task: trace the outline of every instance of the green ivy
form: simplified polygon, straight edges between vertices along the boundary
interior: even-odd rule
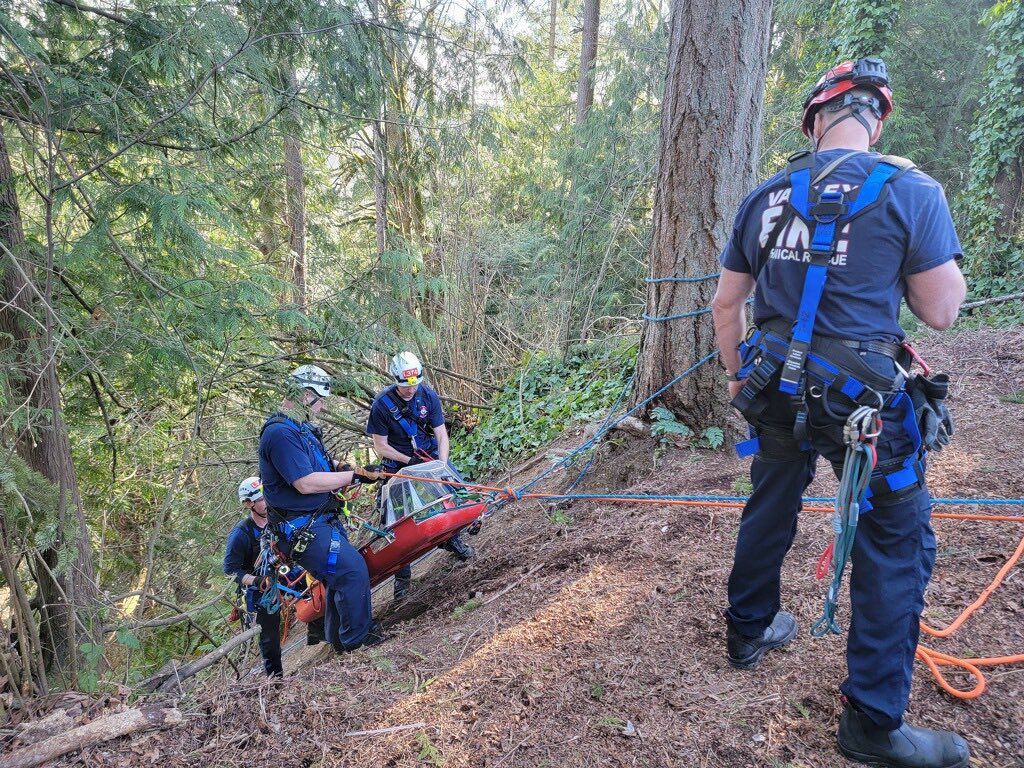
[[[538,354],[523,360],[518,373],[509,378],[490,404],[493,408],[473,431],[453,437],[452,460],[467,477],[478,478],[504,470],[554,439],[571,424],[599,420],[605,416],[626,385],[635,366],[635,345],[626,347],[591,346],[574,350],[565,358],[547,354]]]
[[[985,73],[986,86],[981,97],[976,123],[970,138],[974,149],[964,203],[968,224],[964,250],[971,256],[969,273],[974,295],[987,296],[1019,291],[1021,269],[1024,264],[1024,238],[1019,221],[1010,221],[1012,212],[1000,204],[999,186],[1009,174],[1020,173],[1018,162],[1024,150],[1024,4],[1019,0],[1004,0],[995,4],[981,19],[990,32]]]

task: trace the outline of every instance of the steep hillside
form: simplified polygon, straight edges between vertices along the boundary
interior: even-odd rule
[[[820,613],[824,589],[813,570],[831,535],[825,516],[807,512],[785,570],[784,603],[798,618],[802,632],[786,652],[770,654],[755,672],[733,671],[725,659],[725,624],[720,614],[738,521],[738,510],[577,502],[557,510],[525,500],[499,510],[474,540],[480,555],[466,566],[455,566],[443,552],[424,565],[410,602],[394,610],[383,601],[380,611],[392,638],[380,646],[343,657],[300,646],[289,657],[290,674],[277,686],[251,674],[240,682],[209,678],[180,700],[186,723],[174,729],[112,743],[67,761],[95,765],[268,766],[632,766],[846,766],[833,745],[845,664],[843,638],[812,639],[807,630]],[[999,398],[1024,389],[1024,333],[971,332],[928,339],[920,346],[935,366],[955,373],[953,400],[959,425],[954,445],[933,459],[930,476],[934,496],[1023,497],[1019,450],[1024,443],[1024,405]],[[910,715],[917,724],[952,726],[968,736],[979,766],[1024,766],[1024,666],[991,668],[987,693],[972,702],[957,701],[938,689],[924,665],[917,665]],[[620,436],[606,443],[583,490],[659,494],[735,494],[746,476],[746,463],[723,452],[672,450],[655,466],[652,440]],[[928,623],[944,627],[983,590],[1024,536],[1024,524],[936,520],[940,551],[925,610]],[[927,643],[960,656],[996,656],[1024,652],[1024,580],[1017,566],[988,603],[950,640]],[[834,479],[824,469],[810,491],[821,496],[834,491]],[[572,477],[559,473],[549,487],[564,487]],[[950,674],[955,685],[971,687],[967,676]],[[848,598],[842,597],[841,620],[848,619]]]

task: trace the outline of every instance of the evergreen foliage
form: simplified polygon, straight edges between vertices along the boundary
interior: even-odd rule
[[[593,104],[584,123],[575,127],[574,93],[579,57],[581,0],[560,4],[554,30],[546,7],[515,10],[487,4],[460,11],[417,0],[381,3],[377,13],[356,2],[245,0],[235,5],[152,2],[86,4],[6,0],[0,4],[0,113],[27,243],[16,255],[0,249],[0,278],[24,268],[40,288],[24,321],[34,334],[31,350],[0,337],[0,484],[4,545],[16,560],[61,541],[57,570],[72,556],[73,532],[62,531],[54,488],[27,468],[13,449],[48,415],[13,396],[33,354],[52,350],[107,623],[117,630],[107,646],[86,649],[100,684],[105,656],[120,679],[146,676],[171,655],[191,655],[212,641],[180,625],[152,629],[140,625],[163,608],[131,594],[143,588],[177,606],[197,605],[219,594],[222,539],[238,517],[236,482],[256,471],[255,444],[264,416],[276,407],[288,369],[315,360],[332,372],[337,395],[324,415],[330,444],[342,454],[368,460],[365,417],[388,357],[405,347],[420,352],[443,396],[495,408],[470,415],[480,426],[453,442],[454,459],[473,478],[504,469],[575,423],[600,419],[630,378],[644,294],[670,6],[627,0],[603,4]],[[908,156],[945,184],[957,207],[976,295],[1021,291],[1022,11],[1016,0],[830,0],[808,4],[785,0],[775,5],[762,163],[766,174],[807,143],[799,132],[800,105],[811,82],[842,57],[884,53],[894,81],[896,108],[879,149]],[[285,176],[285,145],[301,145],[307,272],[305,302],[294,300],[293,208]],[[379,119],[384,141],[387,245],[380,253],[375,241],[374,121]],[[223,603],[193,618],[216,642],[228,634]],[[38,596],[33,575],[24,563],[16,572],[30,600]]]
[[[966,242],[971,254],[970,273],[973,292],[982,296],[1005,294],[1021,291],[1021,274],[1024,269],[1024,212],[1021,205],[1024,176],[1024,28],[1024,5],[1018,0],[1005,0],[995,4],[986,14],[984,20],[988,30],[987,62],[984,73],[985,85],[971,139],[970,179],[965,193],[963,206],[967,223]],[[1019,308],[1014,314],[1020,318]]]

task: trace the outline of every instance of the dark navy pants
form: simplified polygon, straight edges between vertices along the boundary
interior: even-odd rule
[[[255,621],[260,627],[259,646],[265,673],[269,676],[283,676],[280,622],[280,612],[269,613],[263,608],[258,605],[259,594],[253,589],[246,589],[246,606],[248,611],[245,629],[251,626],[251,622]]]
[[[315,536],[303,553],[291,555],[293,559],[325,585],[325,639],[333,644],[348,648],[356,648],[365,638],[372,623],[371,596],[367,566],[361,555],[349,542],[345,531],[340,523],[320,522],[311,526],[309,530]],[[333,539],[336,543],[337,559],[335,573],[327,574],[327,568]],[[286,554],[291,550],[291,542],[281,544]]]
[[[872,500],[873,508],[860,516],[851,558],[850,590],[851,608],[847,647],[848,676],[840,689],[881,728],[891,730],[899,727],[908,701],[924,594],[935,560],[935,539],[930,525],[931,505],[926,486],[905,495]],[[777,376],[764,389],[770,405],[752,430],[762,438],[762,450],[751,466],[752,493],[741,517],[733,568],[729,578],[727,618],[739,633],[756,638],[769,626],[780,608],[780,570],[795,537],[802,493],[814,477],[818,455],[824,456],[839,474],[846,451],[823,426],[833,423],[818,400],[808,398],[812,447],[803,449],[791,434],[794,412],[789,397],[777,391]],[[904,407],[894,408],[888,402],[882,411],[883,431],[878,442],[879,467],[915,454],[912,438],[903,426]],[[894,371],[893,362],[882,356],[868,353],[864,362],[883,375]],[[851,403],[831,402],[830,408],[844,418],[852,411]]]

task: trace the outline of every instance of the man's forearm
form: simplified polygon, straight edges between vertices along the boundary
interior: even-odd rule
[[[409,455],[404,454],[392,447],[389,443],[374,441],[373,450],[382,458],[387,458],[395,460],[403,464],[407,464],[411,459]]]
[[[740,369],[741,365],[738,348],[746,333],[746,319],[743,303],[735,306],[724,306],[714,305],[712,314],[722,362],[727,371],[734,373]]]
[[[298,479],[291,485],[302,494],[310,494],[330,492],[352,484],[355,473],[348,471],[341,471],[339,472],[315,472]]]

